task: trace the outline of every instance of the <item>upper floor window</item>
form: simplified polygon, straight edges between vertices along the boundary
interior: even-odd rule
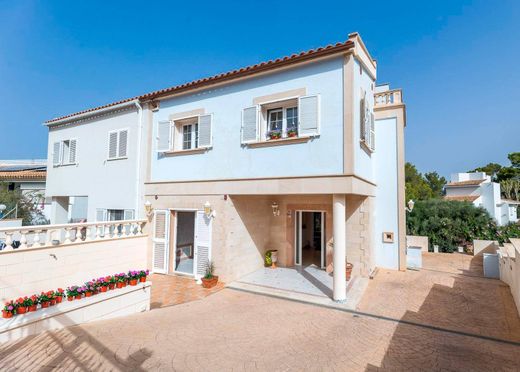
[[[247,144],[261,142],[267,140],[275,140],[294,137],[310,137],[319,135],[319,121],[320,117],[319,106],[319,95],[307,96],[266,103],[243,109],[242,118],[242,143]]]
[[[68,139],[53,143],[53,152],[52,156],[53,162],[53,166],[72,165],[77,163],[77,155],[76,157],[77,149],[77,139]]]
[[[179,152],[198,149],[204,149],[212,147],[212,114],[207,114],[170,121],[160,121],[158,124],[158,143],[157,148],[159,152]]]
[[[128,154],[127,155],[128,143],[128,129],[123,129],[121,130],[117,130],[109,132],[108,141],[108,160],[112,160],[121,159],[127,158]]]

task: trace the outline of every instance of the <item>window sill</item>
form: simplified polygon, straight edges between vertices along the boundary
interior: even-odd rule
[[[301,143],[305,143],[311,140],[311,137],[290,137],[292,138],[287,138],[275,139],[263,141],[254,142],[246,144],[249,147],[255,148],[258,147],[264,147],[275,146],[295,144]]]
[[[61,164],[56,164],[52,166],[55,168],[62,167],[75,166],[78,164],[76,163],[65,163]]]
[[[375,150],[370,148],[365,142],[366,141],[360,140],[360,144],[362,149],[369,155],[370,155],[375,152]]]
[[[164,155],[169,156],[189,155],[190,154],[200,154],[205,152],[210,149],[209,148],[203,147],[201,148],[192,149],[184,150],[172,150],[163,152]]]
[[[129,157],[118,157],[114,158],[108,158],[105,160],[110,161],[125,160],[129,159],[127,158]]]

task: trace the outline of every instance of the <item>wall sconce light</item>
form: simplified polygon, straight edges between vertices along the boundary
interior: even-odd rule
[[[411,199],[410,199],[407,204],[407,208],[405,208],[407,212],[411,213],[414,207],[414,203],[415,204],[413,200]]]
[[[271,206],[272,207],[272,211],[274,216],[279,216],[280,214],[279,205],[275,202],[273,202]]]
[[[145,211],[147,216],[149,217],[152,213],[153,210],[151,202],[147,200],[145,203]]]
[[[214,217],[216,216],[216,212],[213,210],[211,205],[208,200],[204,205],[204,214],[205,214],[207,218]]]

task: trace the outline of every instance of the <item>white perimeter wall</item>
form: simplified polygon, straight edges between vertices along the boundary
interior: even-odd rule
[[[75,285],[80,285],[91,279],[135,269],[145,269],[147,265],[147,235],[138,237],[86,243],[72,244],[62,246],[45,248],[6,250],[0,251],[0,298],[2,302],[22,296],[28,296],[50,290],[54,290],[60,287],[64,289],[68,286]]]
[[[399,248],[398,239],[398,182],[397,178],[398,174],[397,167],[397,118],[390,118],[375,121],[376,138],[376,151],[372,155],[374,160],[375,180],[377,187],[374,212],[375,218],[374,244],[375,260],[375,266],[394,269],[399,269],[399,259],[398,252]],[[394,243],[383,243],[382,236],[383,232],[394,232]]]
[[[136,209],[137,199],[136,191],[137,167],[138,116],[136,107],[125,111],[76,124],[50,130],[48,140],[47,186],[46,191],[47,197],[64,196],[88,196],[88,221],[96,221],[96,208],[115,209]],[[77,139],[77,165],[54,167],[52,163],[53,143],[62,140],[67,140],[73,138]],[[128,137],[128,159],[107,161],[108,153],[108,131],[126,128],[129,130]]]

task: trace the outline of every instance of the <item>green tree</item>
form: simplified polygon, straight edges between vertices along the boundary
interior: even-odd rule
[[[508,158],[510,161],[512,165],[511,166],[515,168],[520,169],[520,152],[516,152],[508,154]]]
[[[11,190],[8,189],[8,184],[4,182],[0,182],[0,204],[3,204],[7,207],[4,213],[6,213],[12,210],[17,206],[17,217],[22,219],[23,225],[34,225],[47,223],[47,221],[40,210],[36,207],[35,200],[40,199],[40,196],[32,194],[23,194],[19,189]],[[15,215],[9,215],[8,218],[13,218]]]
[[[436,172],[428,172],[430,173],[425,173],[424,177],[426,181],[426,182],[432,191],[433,196],[436,197],[441,197],[443,194],[443,189],[447,182],[445,178],[441,176]]]
[[[492,180],[496,181],[497,175],[503,167],[499,164],[495,163],[489,163],[485,166],[477,168],[470,172],[484,172],[489,176],[491,176]]]
[[[431,188],[421,174],[412,163],[407,162],[405,165],[405,180],[406,196],[406,200],[426,200],[431,198],[434,196],[433,192]]]

